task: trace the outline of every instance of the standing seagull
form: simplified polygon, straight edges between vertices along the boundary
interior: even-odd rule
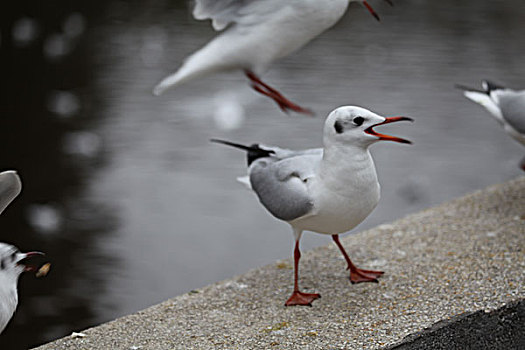
[[[300,256],[299,241],[304,230],[332,235],[334,241],[344,256],[350,270],[350,279],[351,283],[368,282],[376,282],[383,272],[356,268],[339,241],[339,234],[350,230],[363,221],[377,205],[380,197],[380,188],[374,163],[368,148],[380,139],[410,144],[408,140],[378,133],[373,128],[380,125],[411,119],[406,117],[383,117],[363,108],[352,106],[344,106],[336,109],[329,114],[324,125],[323,148],[297,151],[259,145],[245,146],[222,140],[213,141],[236,147],[247,151],[248,167],[248,180],[244,180],[257,195],[264,207],[274,216],[289,223],[292,227],[295,238],[294,261],[294,292],[284,305],[311,305],[312,301],[320,297],[319,293],[302,293],[298,286],[298,267]]]
[[[154,87],[153,94],[159,95],[169,88],[214,72],[242,69],[250,81],[254,90],[273,99],[283,111],[293,110],[300,113],[311,114],[309,110],[297,105],[286,98],[279,92],[262,81],[259,77],[273,61],[286,56],[300,48],[332,26],[342,17],[351,1],[361,1],[374,17],[380,18],[366,1],[355,0],[197,0],[193,15],[198,20],[212,19],[213,28],[218,31],[225,30],[199,50],[187,58],[179,70],[165,78]]]
[[[43,255],[43,253],[37,252],[32,252],[22,253],[15,247],[9,244],[0,242],[0,333],[2,332],[11,318],[17,306],[18,300],[17,285],[20,274],[25,271],[36,271],[36,266],[26,264],[27,259],[36,255]],[[0,174],[0,214],[7,206],[21,191],[21,181],[15,171],[5,171]]]
[[[505,131],[512,137],[523,145],[525,145],[525,90],[518,91],[500,86],[486,80],[482,81],[482,90],[474,89],[460,85],[455,85],[459,88],[464,90],[465,97],[485,107],[490,113],[502,126]],[[525,157],[521,163],[521,167],[525,172]]]

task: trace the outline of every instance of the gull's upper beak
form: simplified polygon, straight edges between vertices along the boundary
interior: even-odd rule
[[[35,251],[30,251],[32,252],[23,253],[19,253],[17,258],[17,265],[21,265],[24,266],[24,271],[36,271],[38,270],[37,266],[31,264],[27,264],[26,261],[32,257],[37,256],[43,256],[46,254],[41,252]]]
[[[412,142],[408,140],[393,136],[383,134],[376,132],[376,131],[372,129],[377,126],[395,122],[407,120],[408,121],[414,121],[411,118],[402,116],[397,116],[399,117],[386,117],[384,122],[379,123],[371,126],[366,129],[365,128],[365,133],[378,137],[381,140],[395,141],[396,142],[411,144]]]
[[[366,0],[365,0],[361,2],[363,3],[363,5],[368,9],[372,16],[374,16],[379,22],[380,20],[380,19],[378,15],[375,11],[369,4]]]

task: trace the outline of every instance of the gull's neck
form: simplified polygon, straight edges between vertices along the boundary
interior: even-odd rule
[[[349,187],[358,187],[369,188],[378,185],[377,175],[374,163],[371,155],[367,147],[362,145],[353,145],[330,142],[325,142],[323,157],[319,171],[319,176],[322,181],[326,183],[336,191],[344,193]],[[345,178],[345,182],[340,180]]]
[[[332,162],[334,163],[345,162],[351,163],[356,162],[366,162],[371,160],[371,156],[368,150],[368,147],[366,146],[355,144],[347,144],[339,143],[331,141],[325,141],[324,144],[323,161]]]

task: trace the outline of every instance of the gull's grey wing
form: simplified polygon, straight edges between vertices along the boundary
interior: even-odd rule
[[[315,176],[318,167],[322,157],[319,153],[315,153],[289,157],[290,158],[279,159],[272,157],[261,158],[256,161],[250,166],[249,173],[251,187],[256,193],[260,201],[270,213],[281,220],[290,221],[310,213],[313,208],[314,204],[308,190],[308,180]]]
[[[506,122],[521,134],[525,134],[525,91],[507,91],[507,92],[499,94],[499,106],[501,110],[502,115]]]
[[[20,192],[22,187],[21,182],[19,177],[15,171],[7,171],[0,173],[0,215],[3,211]]]
[[[222,30],[227,27],[230,23],[239,23],[243,18],[252,16],[256,17],[265,15],[280,10],[278,9],[284,5],[279,1],[273,0],[196,0],[196,4],[193,13],[194,18],[200,20],[211,19],[214,29],[218,31]]]

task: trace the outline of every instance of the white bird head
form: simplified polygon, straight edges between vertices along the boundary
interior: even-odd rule
[[[37,266],[29,264],[28,261],[31,257],[39,255],[44,255],[43,253],[34,251],[25,253],[20,252],[16,247],[10,244],[0,242],[0,333],[2,332],[11,318],[15,310],[18,303],[17,285],[19,277],[24,271],[37,271]],[[20,179],[15,171],[6,171],[0,173],[0,214],[20,192],[22,187]]]
[[[343,106],[336,109],[329,114],[325,122],[324,131],[324,142],[326,146],[333,144],[339,144],[344,145],[351,144],[365,148],[378,141],[385,140],[411,144],[408,140],[393,136],[378,133],[373,128],[377,126],[394,122],[406,120],[412,121],[412,119],[404,116],[392,117],[383,117],[366,109],[355,106]]]
[[[18,298],[17,287],[18,279],[22,272],[27,271],[37,271],[37,266],[28,264],[27,260],[32,257],[38,255],[44,255],[40,252],[32,252],[22,253],[15,247],[9,244],[0,242],[0,333],[2,332],[11,318],[18,304]]]
[[[5,243],[0,242],[0,284],[7,283],[14,283],[15,285],[21,273],[28,271],[36,271],[37,267],[28,263],[28,261],[32,256],[44,255],[44,253],[34,251],[23,253],[18,250],[15,246]]]

